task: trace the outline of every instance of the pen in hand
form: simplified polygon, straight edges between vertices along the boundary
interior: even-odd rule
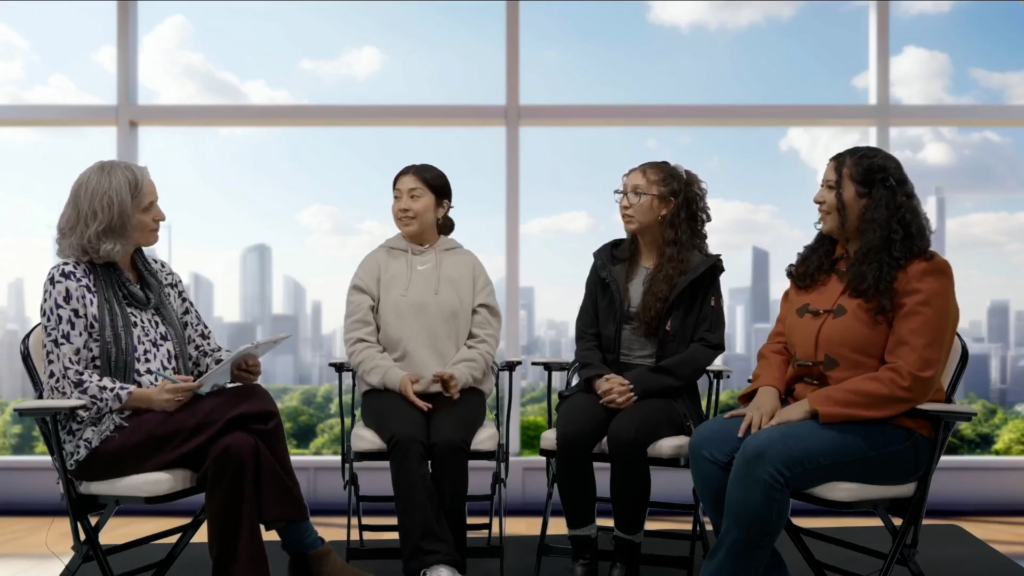
[[[176,384],[182,384],[182,382],[173,376],[164,373],[160,371],[153,370],[152,373],[157,376]]]

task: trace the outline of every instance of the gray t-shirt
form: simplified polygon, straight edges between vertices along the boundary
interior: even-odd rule
[[[622,328],[620,358],[621,362],[633,364],[654,365],[655,361],[657,344],[656,340],[645,337],[639,330],[635,322],[635,316],[642,299],[645,281],[650,272],[650,267],[639,266],[628,287],[629,297],[629,302]]]

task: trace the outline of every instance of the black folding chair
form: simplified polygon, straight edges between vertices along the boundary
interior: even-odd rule
[[[971,421],[978,413],[973,407],[956,404],[954,398],[968,364],[969,354],[964,340],[957,334],[941,380],[945,390],[945,403],[925,403],[911,410],[914,415],[928,417],[934,425],[934,445],[926,471],[918,481],[896,486],[883,486],[844,482],[832,482],[792,495],[792,499],[826,508],[848,511],[870,511],[876,513],[892,538],[892,543],[887,553],[795,525],[790,518],[786,526],[786,531],[815,576],[825,576],[830,572],[843,576],[859,576],[855,572],[823,562],[815,557],[803,538],[810,538],[884,561],[878,576],[889,576],[897,565],[905,567],[915,576],[925,576],[916,559],[921,528],[926,511],[927,499],[933,475],[942,454],[957,423]],[[897,529],[891,517],[904,519]]]
[[[108,561],[111,556],[173,536],[180,535],[165,556],[157,561],[120,573],[120,576],[129,576],[152,571],[154,576],[162,576],[166,574],[205,521],[205,505],[201,505],[191,520],[179,526],[117,545],[104,547],[100,541],[100,533],[118,508],[125,505],[154,505],[163,504],[202,494],[203,490],[196,486],[196,475],[187,469],[175,469],[129,476],[98,482],[78,482],[70,477],[61,446],[58,424],[59,417],[88,407],[87,401],[76,399],[43,399],[43,328],[37,323],[22,340],[20,351],[24,367],[29,376],[38,399],[20,403],[14,406],[14,411],[20,416],[34,419],[54,464],[70,521],[74,555],[62,572],[61,576],[72,576],[84,564],[95,562],[103,576],[117,576]],[[96,514],[101,515],[94,524],[91,517]]]
[[[552,400],[555,373],[567,373],[565,388],[577,377],[578,365],[567,360],[549,359],[533,360],[532,365],[542,367],[547,374],[547,412],[548,430],[541,435],[540,454],[546,459],[547,489],[544,512],[534,571],[534,576],[539,575],[543,557],[571,558],[571,547],[553,545],[546,542],[547,532],[557,478],[554,463],[557,440],[554,424]],[[693,574],[697,539],[701,542],[702,557],[706,557],[709,547],[708,536],[699,509],[699,500],[694,489],[692,493],[693,504],[659,501],[651,501],[648,508],[690,514],[692,518],[690,531],[644,529],[644,537],[689,542],[689,551],[688,555],[641,554],[641,565],[670,568],[677,567],[689,574]],[[688,454],[689,436],[675,436],[659,440],[648,448],[648,462],[651,467],[681,469],[689,469]],[[704,415],[708,419],[717,415],[722,380],[730,376],[731,368],[712,364],[706,371],[708,386]],[[610,463],[606,437],[593,451],[594,463]],[[600,549],[598,559],[604,561],[610,561],[614,559],[610,550]],[[598,533],[609,534],[615,532],[612,527],[598,525]],[[598,497],[597,504],[610,504],[610,498]]]
[[[356,422],[356,373],[349,362],[336,361],[328,363],[339,376],[339,407],[344,445],[341,466],[348,502],[348,512],[346,557],[347,561],[364,560],[401,560],[400,548],[391,546],[366,546],[364,532],[397,532],[398,524],[364,523],[363,504],[394,504],[394,495],[362,495],[356,464],[363,462],[385,462],[389,460],[385,442],[361,421]],[[504,499],[509,465],[509,429],[507,423],[511,415],[511,402],[514,371],[521,365],[521,360],[509,360],[492,364],[491,369],[495,384],[496,400],[493,421],[486,419],[472,442],[470,460],[495,462],[488,494],[469,494],[468,503],[488,503],[489,519],[484,523],[471,523],[467,525],[467,532],[487,531],[487,540],[484,546],[470,546],[467,551],[468,558],[498,558],[500,575],[504,573],[506,503]],[[347,429],[342,403],[344,374],[351,374],[350,406],[349,423]],[[507,399],[504,407],[505,417],[502,421],[502,401],[500,375],[507,374]],[[352,531],[353,512],[357,516],[358,546],[353,546]],[[492,540],[495,517],[497,516],[498,531],[497,544]],[[351,436],[346,440],[346,430],[351,430]]]

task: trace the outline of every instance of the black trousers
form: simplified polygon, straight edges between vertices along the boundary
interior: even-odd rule
[[[365,424],[382,438],[387,445],[398,521],[404,576],[419,576],[422,570],[441,564],[449,565],[462,573],[466,573],[467,521],[467,502],[470,448],[474,437],[486,417],[486,399],[479,389],[471,388],[461,391],[458,401],[439,393],[425,395],[420,398],[434,408],[428,412],[422,411],[397,393],[384,390],[370,390],[362,397],[362,417]]]
[[[597,489],[591,452],[606,435],[611,466],[610,490],[615,528],[622,535],[632,536],[642,533],[647,515],[651,489],[651,477],[646,453],[650,445],[663,438],[687,434],[686,419],[681,400],[651,399],[640,401],[622,410],[601,406],[599,395],[590,391],[582,390],[560,401],[558,405],[556,463],[558,490],[568,530],[580,530],[595,525]]]
[[[281,416],[272,395],[262,385],[254,384],[229,388],[194,397],[173,412],[135,411],[126,418],[127,425],[106,438],[87,455],[70,474],[78,481],[96,481],[175,468],[185,468],[198,473],[198,484],[205,489],[209,548],[214,574],[228,576],[271,576],[260,525],[271,531],[286,524],[309,519],[308,510],[292,466]]]

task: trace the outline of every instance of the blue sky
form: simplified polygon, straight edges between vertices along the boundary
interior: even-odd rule
[[[504,131],[499,128],[300,128],[278,129],[141,128],[139,159],[150,167],[171,222],[174,267],[184,276],[195,270],[216,284],[216,314],[237,319],[239,250],[262,241],[274,248],[275,281],[292,274],[324,303],[325,330],[340,325],[349,276],[364,253],[394,231],[389,212],[391,177],[408,162],[432,162],[447,172],[454,185],[455,238],[480,255],[495,280],[504,275]],[[504,4],[500,2],[201,2],[141,2],[140,7],[140,103],[334,103],[501,104],[504,97]],[[868,9],[858,2],[776,3],[523,2],[521,10],[521,99],[526,104],[761,103],[866,104],[868,92],[857,78],[868,68]],[[785,288],[783,269],[813,232],[814,208],[810,199],[829,155],[871,139],[867,131],[834,128],[523,128],[521,142],[521,281],[536,287],[539,319],[573,320],[593,249],[621,232],[611,194],[624,171],[648,159],[669,159],[697,172],[708,184],[712,201],[712,248],[725,256],[727,288],[748,283],[752,243],[770,250],[774,298]],[[924,197],[941,184],[948,192],[949,244],[964,322],[983,316],[989,298],[1012,298],[1015,310],[1024,308],[1024,130],[935,128],[894,130],[892,143]],[[1024,103],[1024,8],[1017,2],[921,2],[893,5],[891,48],[894,103]],[[115,100],[115,2],[72,3],[0,2],[0,103],[111,103]],[[74,177],[94,160],[115,156],[114,129],[0,129],[0,300],[13,277],[26,279],[31,318],[36,318],[39,288],[51,261],[53,228]],[[166,233],[158,251],[167,255]]]

